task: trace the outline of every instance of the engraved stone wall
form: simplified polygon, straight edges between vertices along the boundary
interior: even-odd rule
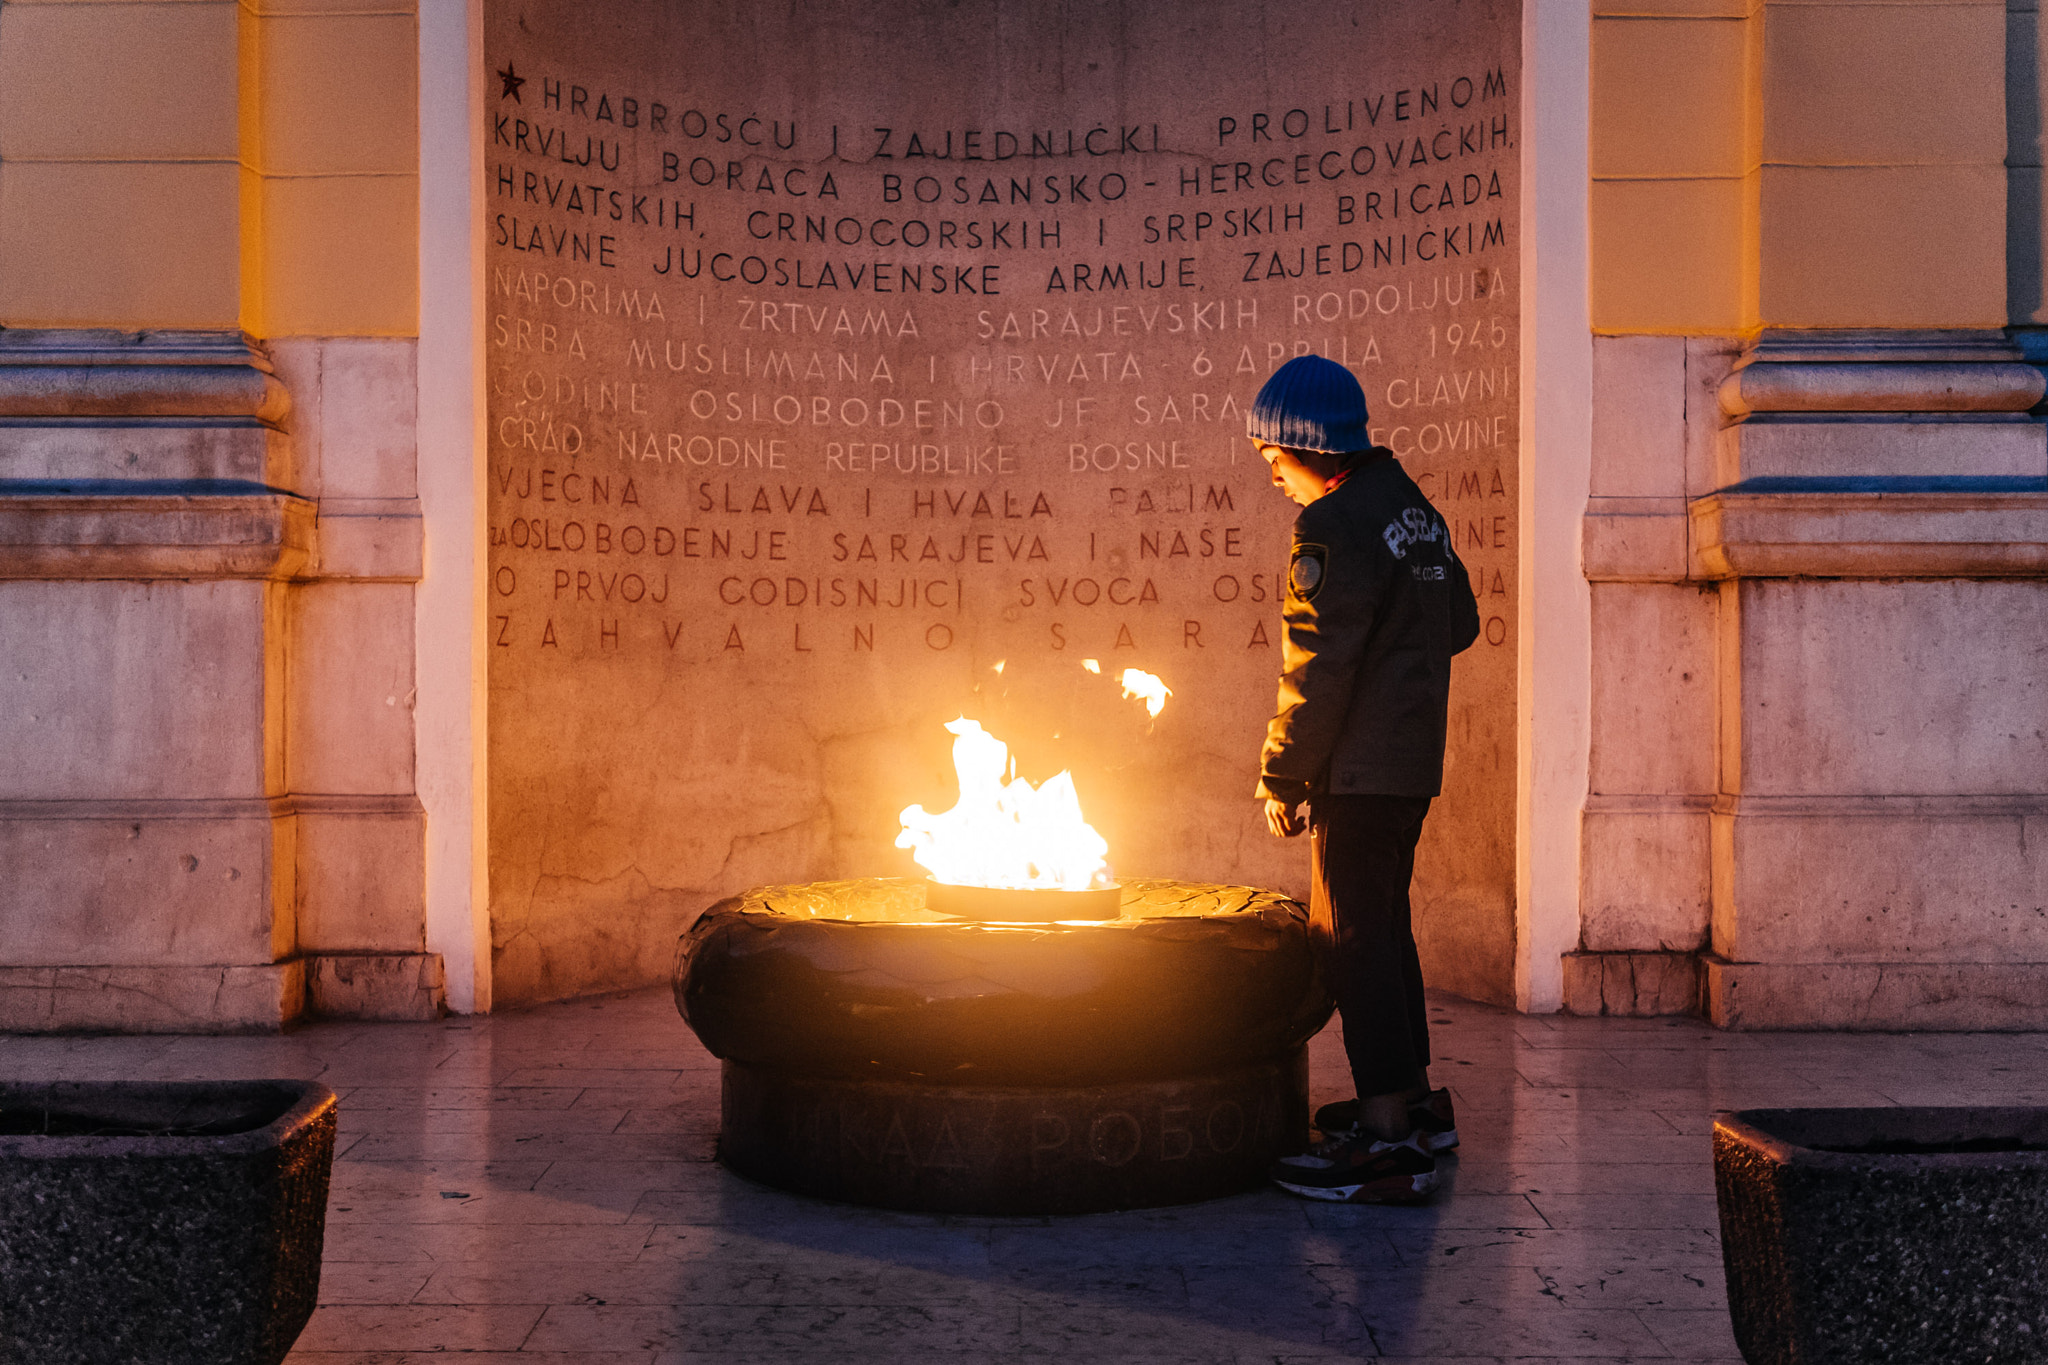
[[[1307,849],[1268,838],[1250,798],[1278,660],[1276,591],[1293,514],[1243,436],[1245,406],[1278,363],[1311,350],[1352,366],[1367,391],[1375,428],[1447,516],[1480,597],[1484,636],[1456,668],[1449,771],[1418,868],[1418,926],[1433,983],[1493,999],[1512,995],[1519,7],[1511,0],[1145,6],[888,3],[847,7],[494,0],[487,8],[486,302],[489,420],[491,885],[497,999],[513,1003],[660,979],[677,931],[710,901],[751,884],[914,871],[892,842],[903,806],[952,802],[947,719],[971,714],[1009,743],[1026,777],[1068,767],[1120,873],[1304,888]],[[1114,682],[1126,666],[1161,674],[1175,695],[1156,722]]]

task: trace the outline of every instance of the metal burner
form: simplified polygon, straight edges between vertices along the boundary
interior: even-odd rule
[[[929,881],[925,885],[925,904],[931,911],[957,919],[990,922],[1104,921],[1119,918],[1122,895],[1120,886],[1071,892],[1057,889],[1020,889],[965,886]]]

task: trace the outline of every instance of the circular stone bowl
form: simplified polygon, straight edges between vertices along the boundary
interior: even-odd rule
[[[1271,1160],[1300,1148],[1308,1130],[1305,1045],[1333,1008],[1313,963],[1305,908],[1276,892],[1158,880],[1125,884],[1118,919],[1076,923],[1014,924],[963,921],[925,909],[922,884],[908,879],[868,879],[757,889],[712,906],[681,940],[673,985],[681,1014],[724,1067],[720,1159],[740,1174],[793,1191],[883,1207],[982,1214],[1078,1212],[1190,1202],[1258,1186]]]

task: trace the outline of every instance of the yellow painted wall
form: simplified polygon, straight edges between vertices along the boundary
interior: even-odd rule
[[[2013,324],[2048,324],[2048,269],[2044,269],[2048,197],[2043,170],[2043,128],[2048,125],[2048,93],[2043,90],[2043,75],[2048,72],[2048,25],[2043,25],[2038,0],[2010,0],[2006,17],[2006,92],[2008,209],[2007,230],[2007,312]]]
[[[1997,327],[2007,321],[2007,13],[2002,0],[1596,0],[1593,23],[1591,148],[1592,310],[1597,331],[1726,334],[1762,327]],[[2039,258],[2039,211],[2030,229]]]
[[[413,4],[324,0],[157,0],[8,0],[0,6],[0,323],[16,326],[241,327],[257,335],[411,335],[417,332],[417,24]]]
[[[2035,0],[1593,0],[1591,151],[1591,310],[1598,331],[1725,334],[1766,326],[1979,326],[2048,321],[2043,259],[2041,28]],[[243,327],[259,335],[413,335],[417,316],[416,14],[407,0],[8,0],[0,4],[0,321],[10,325]]]
[[[1757,325],[1756,209],[1760,163],[1758,113],[1752,99],[1760,29],[1751,0],[1600,0],[1593,19],[1590,142],[1591,307],[1596,329],[1624,332],[1735,332]]]

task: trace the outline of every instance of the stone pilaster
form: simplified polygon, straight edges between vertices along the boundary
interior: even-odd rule
[[[1720,388],[1719,487],[1688,506],[1692,576],[1719,583],[1718,791],[1713,804],[1711,951],[1705,959],[1705,1005],[1718,1023],[1757,1027],[2039,1027],[2048,1014],[2048,813],[2048,679],[2041,668],[2041,623],[2048,618],[2048,430],[2027,413],[2043,394],[2042,378],[1999,333],[1765,333]]]
[[[374,791],[330,793],[295,782],[297,735],[345,725],[299,679],[308,666],[347,672],[364,654],[310,606],[341,583],[359,592],[418,578],[417,520],[396,500],[322,499],[320,472],[291,430],[300,419],[267,352],[236,333],[0,330],[0,658],[0,723],[11,759],[0,780],[0,1029],[242,1030],[276,1028],[313,1005],[355,1014],[422,1016],[439,1011],[438,963],[424,955],[418,906],[420,815],[408,768]],[[402,908],[347,953],[377,962],[327,964],[329,945],[302,933],[308,903],[393,900]]]

